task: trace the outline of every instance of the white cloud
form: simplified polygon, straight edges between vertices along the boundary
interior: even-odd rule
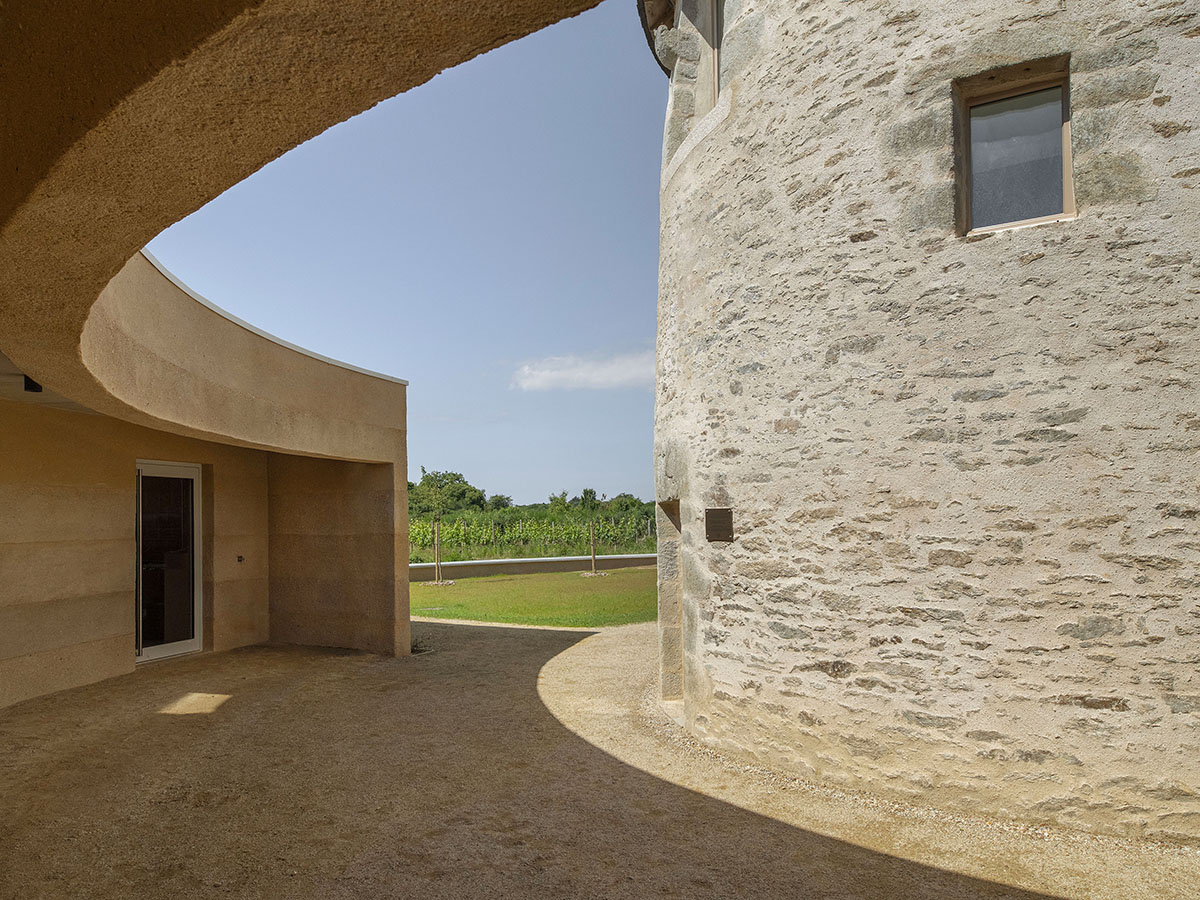
[[[616,355],[603,358],[585,358],[577,356],[548,357],[521,365],[514,374],[513,385],[524,391],[567,389],[605,389],[653,386],[655,376],[655,351],[646,351]]]

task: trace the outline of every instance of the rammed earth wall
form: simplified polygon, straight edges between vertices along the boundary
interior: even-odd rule
[[[1091,829],[1200,841],[1200,202],[1200,2],[925,0],[745,0],[725,5],[720,95],[710,113],[691,102],[697,60],[709,49],[691,31],[686,3],[675,35],[658,35],[676,65],[664,152],[656,453],[659,500],[680,500],[681,541],[665,541],[682,586],[683,697],[687,727],[707,741],[805,775],[942,806]],[[1076,220],[981,236],[956,233],[952,83],[991,69],[1069,53]],[[704,509],[733,508],[735,541],[706,542]]]

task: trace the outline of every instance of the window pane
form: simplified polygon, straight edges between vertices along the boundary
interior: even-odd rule
[[[976,228],[1063,213],[1062,116],[1062,86],[971,107],[970,113],[971,225]]]
[[[193,496],[195,483],[192,479],[143,475],[140,479],[141,505],[141,568],[142,640],[144,648],[193,639],[194,635],[194,579]]]

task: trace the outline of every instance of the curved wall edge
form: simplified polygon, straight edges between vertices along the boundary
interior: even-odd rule
[[[257,327],[226,310],[194,290],[171,271],[166,265],[147,249],[143,248],[139,253],[166,278],[191,298],[229,321],[262,338],[306,356],[325,363],[354,372],[405,386],[409,384],[408,380],[382,373],[329,357],[286,340]]]

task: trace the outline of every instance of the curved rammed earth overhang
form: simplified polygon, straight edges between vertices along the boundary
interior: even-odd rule
[[[405,425],[405,381],[346,366],[286,344],[226,314],[190,292],[142,252],[131,258],[105,287],[90,310],[79,340],[80,362],[105,393],[86,405],[141,424],[233,444],[362,461],[389,462],[402,456]]]
[[[503,4],[474,2],[447,9],[426,4],[326,3],[316,0],[158,4],[154,9],[121,0],[77,9],[39,0],[0,11],[0,167],[0,351],[46,387],[101,413],[168,432],[245,446],[342,459],[384,461],[403,457],[403,385],[324,361],[280,345],[203,306],[140,256],[139,250],[155,235],[299,143],[392,95],[425,82],[440,71],[594,5],[595,0],[520,0]]]

